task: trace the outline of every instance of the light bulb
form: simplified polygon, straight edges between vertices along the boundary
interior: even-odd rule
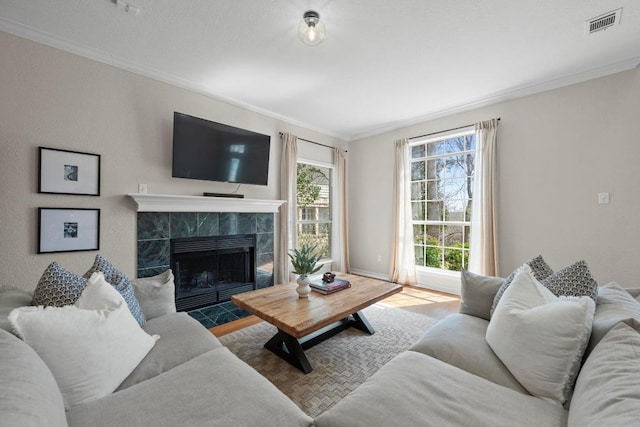
[[[319,14],[314,11],[307,11],[303,16],[303,20],[299,23],[298,33],[300,40],[308,46],[314,46],[323,41],[326,35],[326,31],[324,23],[319,20]]]

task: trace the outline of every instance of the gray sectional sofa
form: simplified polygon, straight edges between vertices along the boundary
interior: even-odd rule
[[[156,427],[195,426],[310,426],[313,421],[271,383],[221,345],[217,338],[187,314],[171,312],[162,313],[145,310],[153,296],[135,292],[147,321],[142,327],[148,334],[160,336],[153,348],[114,393],[102,398],[78,405],[66,410],[60,390],[51,372],[33,348],[12,334],[6,317],[13,308],[31,305],[31,294],[17,289],[0,290],[0,427],[115,426],[152,426]]]
[[[460,313],[453,314],[438,323],[408,351],[401,353],[336,405],[313,420],[263,377],[224,348],[217,339],[197,322],[184,313],[150,311],[153,295],[135,292],[146,319],[143,330],[161,337],[149,353],[114,393],[66,410],[55,380],[46,365],[31,347],[9,332],[6,316],[12,308],[30,304],[31,295],[23,291],[8,289],[0,292],[0,426],[312,426],[322,427],[423,426],[637,426],[640,419],[640,304],[640,290],[626,291],[613,284],[599,288],[591,334],[571,400],[564,405],[534,396],[513,376],[487,342],[491,304],[504,279],[476,276],[466,273]]]
[[[590,337],[571,400],[564,405],[531,395],[510,372],[487,343],[486,335],[490,322],[490,311],[493,300],[504,279],[478,276],[467,273],[466,284],[463,276],[462,299],[460,313],[453,314],[440,321],[408,351],[401,353],[336,405],[315,419],[316,427],[432,426],[640,426],[640,289],[624,290],[614,283],[599,287]]]

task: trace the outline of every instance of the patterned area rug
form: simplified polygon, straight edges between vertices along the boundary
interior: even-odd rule
[[[354,328],[350,328],[311,348],[305,352],[313,368],[312,372],[306,375],[262,347],[276,333],[276,328],[268,323],[263,322],[222,337],[220,341],[239,357],[267,378],[289,397],[305,412],[313,417],[327,410],[372,375],[382,366],[396,355],[407,349],[421,337],[431,326],[432,322],[428,317],[398,308],[386,306],[382,302],[364,309],[365,315],[376,332],[369,335]]]

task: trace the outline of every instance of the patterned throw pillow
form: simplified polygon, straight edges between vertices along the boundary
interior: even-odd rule
[[[94,272],[102,272],[106,281],[112,285],[123,297],[136,321],[137,321],[141,327],[145,322],[145,318],[142,312],[138,301],[135,295],[131,280],[102,256],[97,254],[93,266],[85,273],[84,278],[88,280]]]
[[[545,279],[553,274],[553,271],[545,261],[541,255],[539,255],[526,263],[531,269],[533,275],[537,280],[541,282]],[[506,290],[515,277],[520,268],[515,270],[506,278],[496,294],[491,309],[491,314],[492,316],[499,301]]]
[[[556,296],[589,296],[597,303],[598,287],[597,283],[592,277],[585,261],[581,260],[549,276],[540,282]]]
[[[79,298],[87,283],[86,279],[71,272],[65,269],[55,262],[52,262],[45,270],[38,283],[34,292],[32,304],[36,306],[53,306],[60,307],[74,304]]]

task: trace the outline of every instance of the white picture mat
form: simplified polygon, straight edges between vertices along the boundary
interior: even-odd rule
[[[99,180],[100,158],[98,155],[55,150],[42,148],[41,152],[40,177],[40,192],[47,192],[77,194],[99,195]],[[78,174],[77,181],[73,181],[65,180],[65,165],[70,165],[77,166],[78,170]]]
[[[40,212],[40,233],[39,252],[51,252],[85,250],[97,250],[99,239],[99,210],[55,209],[42,208]],[[65,223],[77,223],[77,237],[65,237]]]

